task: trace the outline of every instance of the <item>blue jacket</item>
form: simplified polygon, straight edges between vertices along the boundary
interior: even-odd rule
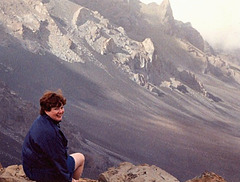
[[[22,153],[22,159],[24,171],[29,178],[36,181],[43,182],[71,182],[72,178],[72,174],[68,171],[67,164],[67,144],[68,142],[61,130],[59,124],[46,115],[40,115],[33,123],[29,131],[26,136],[23,144]]]

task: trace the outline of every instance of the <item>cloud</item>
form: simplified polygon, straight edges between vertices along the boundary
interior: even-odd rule
[[[239,14],[240,0],[200,0],[170,0],[171,6],[173,11],[173,15],[175,19],[185,22],[191,22],[192,26],[199,31],[204,38],[206,40],[214,47],[223,48],[227,49],[240,48],[240,12]],[[147,3],[154,2],[151,0],[141,0],[142,2]],[[163,1],[161,0],[155,0],[156,3],[159,4]]]

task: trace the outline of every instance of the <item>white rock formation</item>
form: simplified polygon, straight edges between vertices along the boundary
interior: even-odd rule
[[[148,56],[150,60],[151,63],[153,59],[154,48],[154,45],[151,39],[150,38],[146,38],[142,43],[144,47],[146,52],[148,53]]]

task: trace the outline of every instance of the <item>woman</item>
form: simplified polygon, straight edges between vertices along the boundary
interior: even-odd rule
[[[60,129],[59,123],[61,122],[64,112],[64,107],[62,107],[66,104],[66,100],[62,94],[60,89],[56,92],[48,91],[41,97],[40,102],[40,115],[33,123],[29,131],[26,136],[23,144],[22,155],[23,165],[24,171],[29,178],[36,181],[43,182],[73,182],[79,179],[83,171],[85,158],[83,154],[79,153],[68,155],[67,150],[67,144],[68,142],[64,135]]]

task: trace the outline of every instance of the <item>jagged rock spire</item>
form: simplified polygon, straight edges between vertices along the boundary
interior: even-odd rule
[[[163,1],[160,6],[160,17],[161,23],[165,24],[166,23],[170,23],[174,21],[174,19],[171,6],[170,3],[170,1],[168,0],[163,0]]]

